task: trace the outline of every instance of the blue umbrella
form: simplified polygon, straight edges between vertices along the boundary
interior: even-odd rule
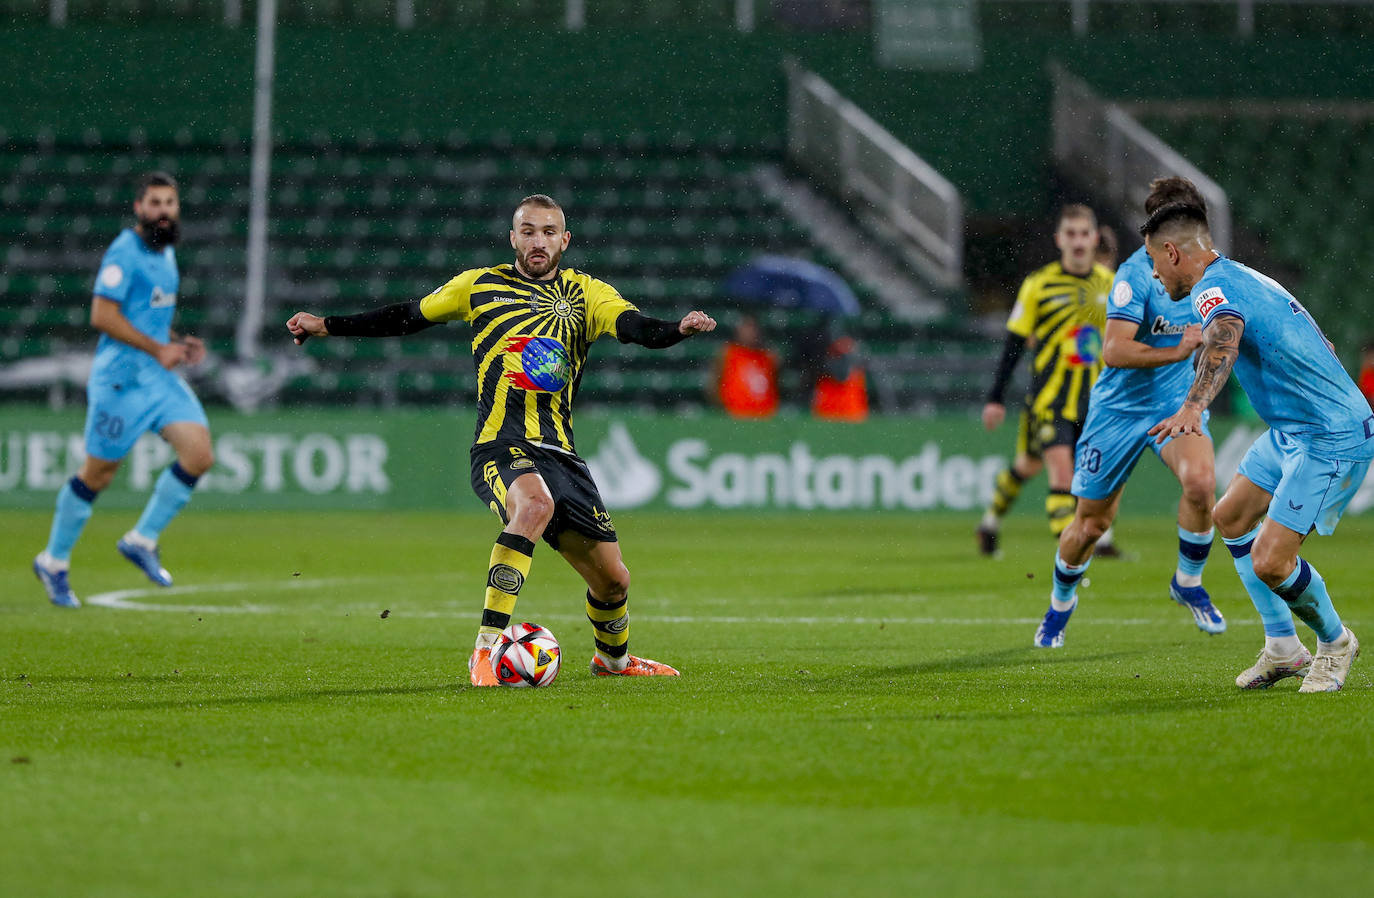
[[[783,308],[809,309],[832,315],[857,316],[861,311],[859,301],[847,283],[834,271],[804,259],[764,255],[733,271],[723,282],[724,293],[740,299],[764,303]]]

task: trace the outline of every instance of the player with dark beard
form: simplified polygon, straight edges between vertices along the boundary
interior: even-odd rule
[[[81,606],[69,583],[70,556],[100,492],[110,484],[123,459],[143,432],[156,432],[175,449],[177,460],[162,473],[137,524],[117,542],[117,550],[156,584],[170,587],[173,578],[161,565],[158,541],[164,528],[187,503],[198,480],[214,463],[207,418],[199,401],[175,368],[199,363],[205,356],[204,343],[195,337],[179,335],[172,330],[180,276],[173,247],[179,236],[180,210],[177,182],[167,173],[153,172],[139,179],[133,207],[138,224],[121,232],[102,258],[93,293],[91,325],[101,333],[88,382],[88,410],[85,431],[86,457],[79,471],[59,492],[48,544],[32,566],[53,605],[74,608]]]
[[[670,665],[630,655],[627,599],[630,577],[620,552],[616,531],[585,462],[574,448],[571,410],[592,342],[602,336],[659,349],[715,328],[716,322],[702,311],[692,311],[676,322],[647,317],[608,284],[559,263],[571,240],[560,205],[542,193],[523,199],[514,210],[510,237],[515,263],[466,270],[423,299],[356,315],[320,317],[300,311],[286,323],[298,343],[311,336],[381,337],[410,334],[448,321],[466,321],[472,328],[471,348],[478,387],[477,421],[471,455],[471,482],[475,492],[505,523],[490,557],[482,616],[469,666],[470,680],[476,686],[499,685],[489,659],[500,632],[508,626],[520,591],[530,571],[536,540],[541,538],[562,555],[587,584],[586,613],[595,631],[591,672],[597,675],[678,675]]]

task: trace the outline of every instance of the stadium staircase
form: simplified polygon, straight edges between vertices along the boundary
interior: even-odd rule
[[[281,325],[293,310],[350,312],[424,296],[463,268],[509,261],[509,211],[527,193],[549,192],[568,208],[574,240],[565,262],[607,280],[648,313],[670,318],[696,306],[711,310],[728,329],[735,307],[719,287],[726,273],[762,252],[802,256],[835,268],[836,260],[757,186],[757,171],[782,165],[782,146],[739,147],[730,137],[604,140],[593,134],[524,145],[454,134],[444,141],[319,138],[277,147],[273,158],[268,307],[260,342],[270,359],[296,359],[276,400],[283,404],[470,405],[474,397],[467,335],[454,328],[437,328],[403,340],[309,342],[303,353],[316,364],[303,368]],[[102,249],[130,220],[130,186],[136,174],[155,167],[173,172],[182,183],[183,240],[177,252],[183,277],[177,327],[206,337],[217,360],[230,363],[241,304],[248,209],[249,146],[235,134],[208,140],[184,132],[164,142],[89,132],[75,136],[0,137],[0,239],[6,247],[0,279],[0,368],[19,359],[89,352],[95,340],[86,322],[92,281]],[[915,324],[895,318],[875,299],[872,285],[853,283],[866,311],[845,325],[868,355],[883,409],[931,411],[974,401],[981,395],[993,348],[960,323]],[[666,408],[700,406],[716,342],[697,339],[657,353],[631,346],[595,349],[579,404],[630,404]],[[760,315],[767,336],[785,352],[825,323],[810,313],[769,308]],[[10,398],[54,398],[52,387],[7,388]],[[215,399],[212,377],[200,387]],[[795,370],[787,387],[800,396]]]

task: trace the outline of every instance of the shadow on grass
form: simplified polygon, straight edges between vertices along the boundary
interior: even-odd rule
[[[1089,654],[1067,654],[1037,649],[1027,646],[953,656],[946,655],[908,664],[877,667],[862,666],[838,675],[809,679],[810,685],[854,685],[871,684],[876,681],[1030,666],[1059,667],[1073,667],[1127,658],[1143,653],[1118,651]]]
[[[1013,707],[1006,710],[989,709],[916,714],[905,718],[908,722],[941,723],[994,722],[1043,720],[1083,720],[1101,718],[1125,718],[1192,711],[1216,712],[1221,709],[1243,705],[1245,696],[1238,691],[1234,694],[1219,691],[1215,693],[1184,696],[1142,696],[1113,700],[1084,698],[1085,704],[1070,708],[1043,709],[1032,706],[1023,708]]]

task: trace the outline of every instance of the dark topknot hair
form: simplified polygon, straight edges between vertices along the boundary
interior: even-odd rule
[[[1141,236],[1147,238],[1153,235],[1169,224],[1175,222],[1193,222],[1204,228],[1208,227],[1207,217],[1204,210],[1195,205],[1181,202],[1176,202],[1164,205],[1154,211],[1139,229]]]
[[[149,188],[156,186],[166,186],[179,189],[177,182],[172,175],[164,171],[151,171],[142,175],[136,183],[135,194],[135,200],[141,201]]]
[[[1144,203],[1144,210],[1148,217],[1161,207],[1173,203],[1184,203],[1196,206],[1206,214],[1207,206],[1205,199],[1192,181],[1179,176],[1167,176],[1154,179],[1149,186],[1150,192]]]

